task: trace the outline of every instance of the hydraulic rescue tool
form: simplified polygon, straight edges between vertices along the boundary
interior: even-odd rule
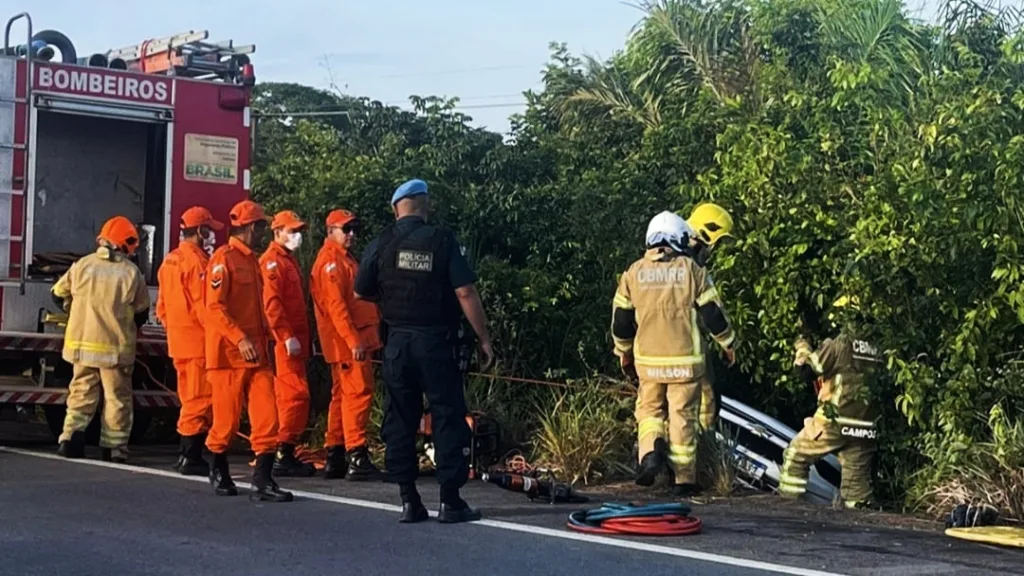
[[[504,473],[495,474],[489,473],[484,473],[480,476],[482,481],[493,484],[510,491],[524,493],[532,501],[539,498],[547,500],[550,504],[561,503],[585,503],[589,501],[587,497],[577,494],[570,485],[555,482],[553,477],[543,480],[528,476],[518,474]]]

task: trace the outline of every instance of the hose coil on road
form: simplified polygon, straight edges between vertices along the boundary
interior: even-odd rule
[[[684,503],[667,503],[644,505],[637,505],[613,503],[604,503],[601,507],[587,510],[580,510],[570,514],[567,526],[572,531],[594,534],[609,534],[647,536],[676,536],[697,534],[703,529],[700,518],[688,516],[691,510],[690,506]]]

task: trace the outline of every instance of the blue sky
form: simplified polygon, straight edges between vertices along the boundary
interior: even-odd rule
[[[507,116],[522,109],[522,91],[539,86],[541,70],[548,58],[548,42],[566,42],[572,52],[607,57],[620,47],[642,13],[620,0],[520,0],[516,2],[492,0],[294,0],[287,2],[260,0],[179,0],[128,4],[111,0],[48,0],[41,2],[14,1],[14,5],[31,10],[36,30],[56,29],[71,37],[80,56],[191,30],[209,29],[211,41],[232,39],[238,44],[257,44],[253,59],[258,81],[290,81],[327,88],[331,77],[345,92],[404,106],[410,94],[458,96],[474,123],[503,133],[508,127]],[[910,6],[922,6],[926,18],[934,11],[935,0],[910,0]],[[14,29],[20,39],[22,27]],[[1021,0],[1002,0],[1019,4]]]

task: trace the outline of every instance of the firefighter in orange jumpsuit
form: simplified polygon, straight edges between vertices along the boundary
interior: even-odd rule
[[[204,294],[206,317],[205,342],[207,377],[212,389],[213,422],[205,444],[214,457],[209,479],[217,495],[234,496],[238,491],[231,478],[226,453],[239,426],[243,405],[247,402],[247,414],[251,424],[250,445],[256,456],[250,498],[276,502],[291,501],[294,495],[279,488],[271,475],[278,427],[273,372],[269,360],[269,329],[262,304],[262,281],[259,262],[252,247],[266,232],[268,218],[260,205],[248,200],[236,204],[229,213],[230,233],[228,243],[215,251],[208,264]]]
[[[259,260],[263,281],[263,304],[274,344],[275,374],[274,384],[278,414],[278,446],[272,473],[278,476],[297,476],[308,477],[315,474],[315,467],[295,458],[295,448],[308,422],[310,398],[306,368],[310,352],[310,331],[306,301],[299,265],[293,253],[301,245],[302,231],[307,227],[295,212],[286,210],[275,214],[271,225],[275,237]]]
[[[359,480],[377,477],[380,471],[372,464],[366,443],[366,432],[373,396],[374,381],[370,355],[381,347],[379,330],[380,316],[375,303],[354,298],[354,281],[359,263],[349,250],[361,224],[354,214],[346,210],[333,210],[326,219],[327,237],[311,270],[310,287],[321,345],[325,359],[331,365],[332,393],[325,440],[327,459],[324,472],[326,478],[345,478]]]
[[[169,355],[173,360],[177,376],[177,392],[181,406],[177,427],[181,439],[179,459],[175,467],[182,475],[206,476],[209,472],[209,463],[202,458],[202,452],[212,420],[211,390],[205,374],[204,312],[203,293],[205,274],[209,257],[205,249],[213,246],[213,231],[223,230],[223,223],[216,221],[206,207],[195,206],[186,210],[181,216],[180,225],[182,237],[177,248],[167,254],[158,272],[158,296],[156,308],[157,317],[166,329]]]

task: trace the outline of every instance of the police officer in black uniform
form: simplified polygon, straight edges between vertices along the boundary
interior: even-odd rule
[[[381,434],[386,445],[385,458],[388,480],[399,484],[403,507],[401,522],[420,522],[429,517],[415,486],[419,465],[416,449],[416,435],[423,411],[423,394],[428,398],[441,498],[438,521],[449,523],[479,520],[482,515],[463,500],[458,492],[468,479],[471,432],[465,419],[467,411],[462,378],[457,359],[458,334],[463,312],[479,338],[484,370],[493,362],[493,349],[486,326],[486,317],[475,285],[476,279],[451,229],[426,224],[429,207],[426,182],[415,178],[399,186],[391,199],[396,222],[386,228],[366,247],[355,282],[355,297],[379,302],[385,331],[382,376],[388,391]]]

